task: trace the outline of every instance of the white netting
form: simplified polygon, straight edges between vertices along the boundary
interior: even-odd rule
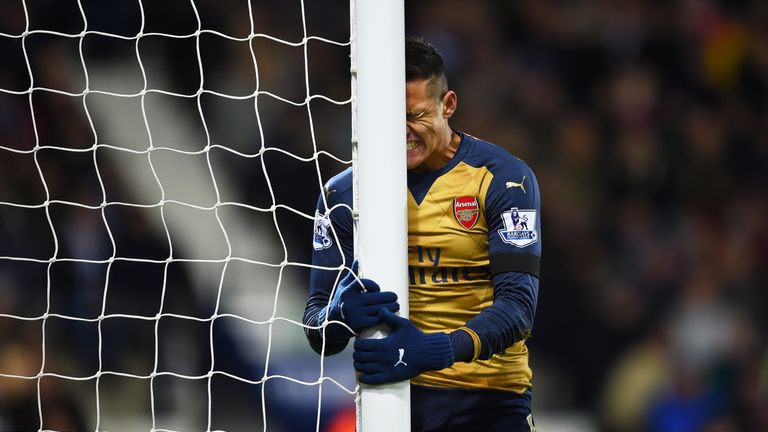
[[[326,178],[350,163],[349,9],[348,1],[190,1],[19,0],[0,3],[0,215],[0,430],[332,430],[353,409],[354,380],[346,358],[324,359],[311,352],[304,339],[301,317],[306,291],[314,202]]]

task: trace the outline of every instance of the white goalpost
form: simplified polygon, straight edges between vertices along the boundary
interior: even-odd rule
[[[315,200],[329,178],[351,164],[354,171],[355,246],[361,274],[398,293],[402,316],[408,314],[403,0],[353,0],[165,0],[72,0],[52,2],[21,0],[0,5],[0,56],[5,60],[0,76],[0,341],[0,430],[231,431],[239,430],[340,432],[350,425],[341,421],[352,412],[359,432],[410,431],[409,384],[357,386],[349,348],[337,356],[320,357],[308,347],[301,318],[306,297]],[[382,337],[383,328],[360,337]]]
[[[405,142],[404,7],[403,1],[352,0],[353,20],[352,30],[353,76],[353,110],[357,116],[353,123],[357,145],[355,170],[357,191],[355,195],[358,215],[358,251],[363,276],[377,281],[383,288],[395,291],[400,299],[401,315],[408,317],[407,244],[406,155],[401,144]],[[361,385],[357,416],[358,430],[365,432],[410,431],[410,398],[409,381],[379,386]],[[385,331],[377,330],[362,337],[381,337]]]

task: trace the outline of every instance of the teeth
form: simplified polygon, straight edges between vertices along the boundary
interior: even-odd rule
[[[408,141],[406,146],[407,150],[411,150],[416,148],[418,146],[418,142],[416,141]]]

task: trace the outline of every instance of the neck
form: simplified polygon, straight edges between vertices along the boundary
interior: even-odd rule
[[[460,140],[460,136],[451,129],[449,129],[447,140],[447,143],[444,148],[443,154],[442,163],[441,167],[448,163],[455,155],[459,149],[461,138]]]
[[[424,166],[420,169],[416,169],[413,171],[420,172],[435,171],[440,169],[449,163],[456,154],[460,146],[461,141],[461,137],[451,129],[448,129],[448,135],[445,139],[444,144],[439,152],[439,158],[437,158],[431,163],[426,166]]]
[[[460,135],[451,129],[450,128],[449,138],[449,142],[448,146],[450,155],[448,159],[449,160],[453,158],[458,150],[460,145],[461,139]]]

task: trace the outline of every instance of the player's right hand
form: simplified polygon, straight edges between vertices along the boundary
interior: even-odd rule
[[[381,323],[379,311],[385,309],[394,312],[399,310],[396,293],[387,291],[381,292],[379,285],[373,280],[362,278],[358,279],[356,275],[358,268],[358,262],[354,260],[351,269],[338,285],[328,307],[322,311],[319,317],[320,321],[324,321],[326,313],[329,321],[340,321],[347,325],[356,333]]]
[[[406,380],[413,378],[425,371],[440,370],[451,366],[454,362],[454,353],[449,335],[443,332],[426,333],[416,327],[410,320],[398,316],[388,311],[381,311],[382,322],[390,327],[391,331],[386,337],[382,338],[357,339],[354,344],[353,365],[359,374],[358,379],[363,384],[381,384]]]

